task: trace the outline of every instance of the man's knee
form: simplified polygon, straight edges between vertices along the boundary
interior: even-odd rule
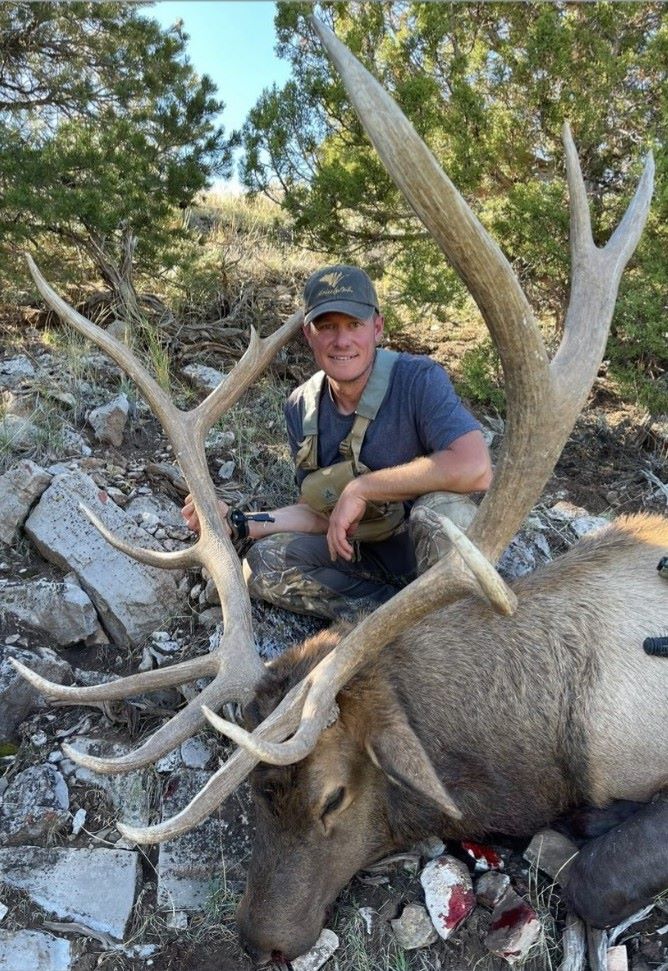
[[[465,533],[475,516],[477,507],[468,495],[448,492],[428,493],[416,500],[411,510],[409,522],[409,530],[415,551],[417,563],[417,573],[421,574],[449,552],[451,544],[441,527],[442,518],[447,518]]]
[[[250,596],[294,612],[331,620],[337,617],[336,604],[331,603],[332,594],[313,578],[312,573],[316,565],[312,562],[318,550],[308,534],[284,533],[271,536],[257,542],[251,547],[242,563],[242,571]]]

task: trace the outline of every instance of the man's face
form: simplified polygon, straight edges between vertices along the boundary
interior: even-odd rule
[[[327,376],[338,383],[349,383],[357,381],[370,371],[374,358],[376,344],[382,333],[384,321],[382,316],[374,312],[366,321],[338,312],[329,312],[318,317],[309,324],[304,326],[304,335],[314,355],[316,363],[325,372]]]

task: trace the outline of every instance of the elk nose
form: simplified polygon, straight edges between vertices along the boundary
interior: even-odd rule
[[[240,942],[244,950],[259,968],[268,965],[274,958],[274,952],[269,952],[262,949],[251,942],[242,935],[240,935]]]

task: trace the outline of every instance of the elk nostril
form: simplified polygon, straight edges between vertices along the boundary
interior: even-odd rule
[[[240,942],[243,949],[253,961],[258,968],[267,966],[274,960],[273,953],[275,952],[270,953],[254,945],[244,937],[240,935]]]

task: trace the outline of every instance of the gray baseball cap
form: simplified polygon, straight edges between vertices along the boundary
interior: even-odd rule
[[[379,312],[378,300],[374,286],[366,273],[358,267],[346,265],[332,265],[318,270],[307,280],[304,290],[304,322],[309,323],[321,315],[330,312],[340,312],[364,320],[368,319],[374,311]]]

